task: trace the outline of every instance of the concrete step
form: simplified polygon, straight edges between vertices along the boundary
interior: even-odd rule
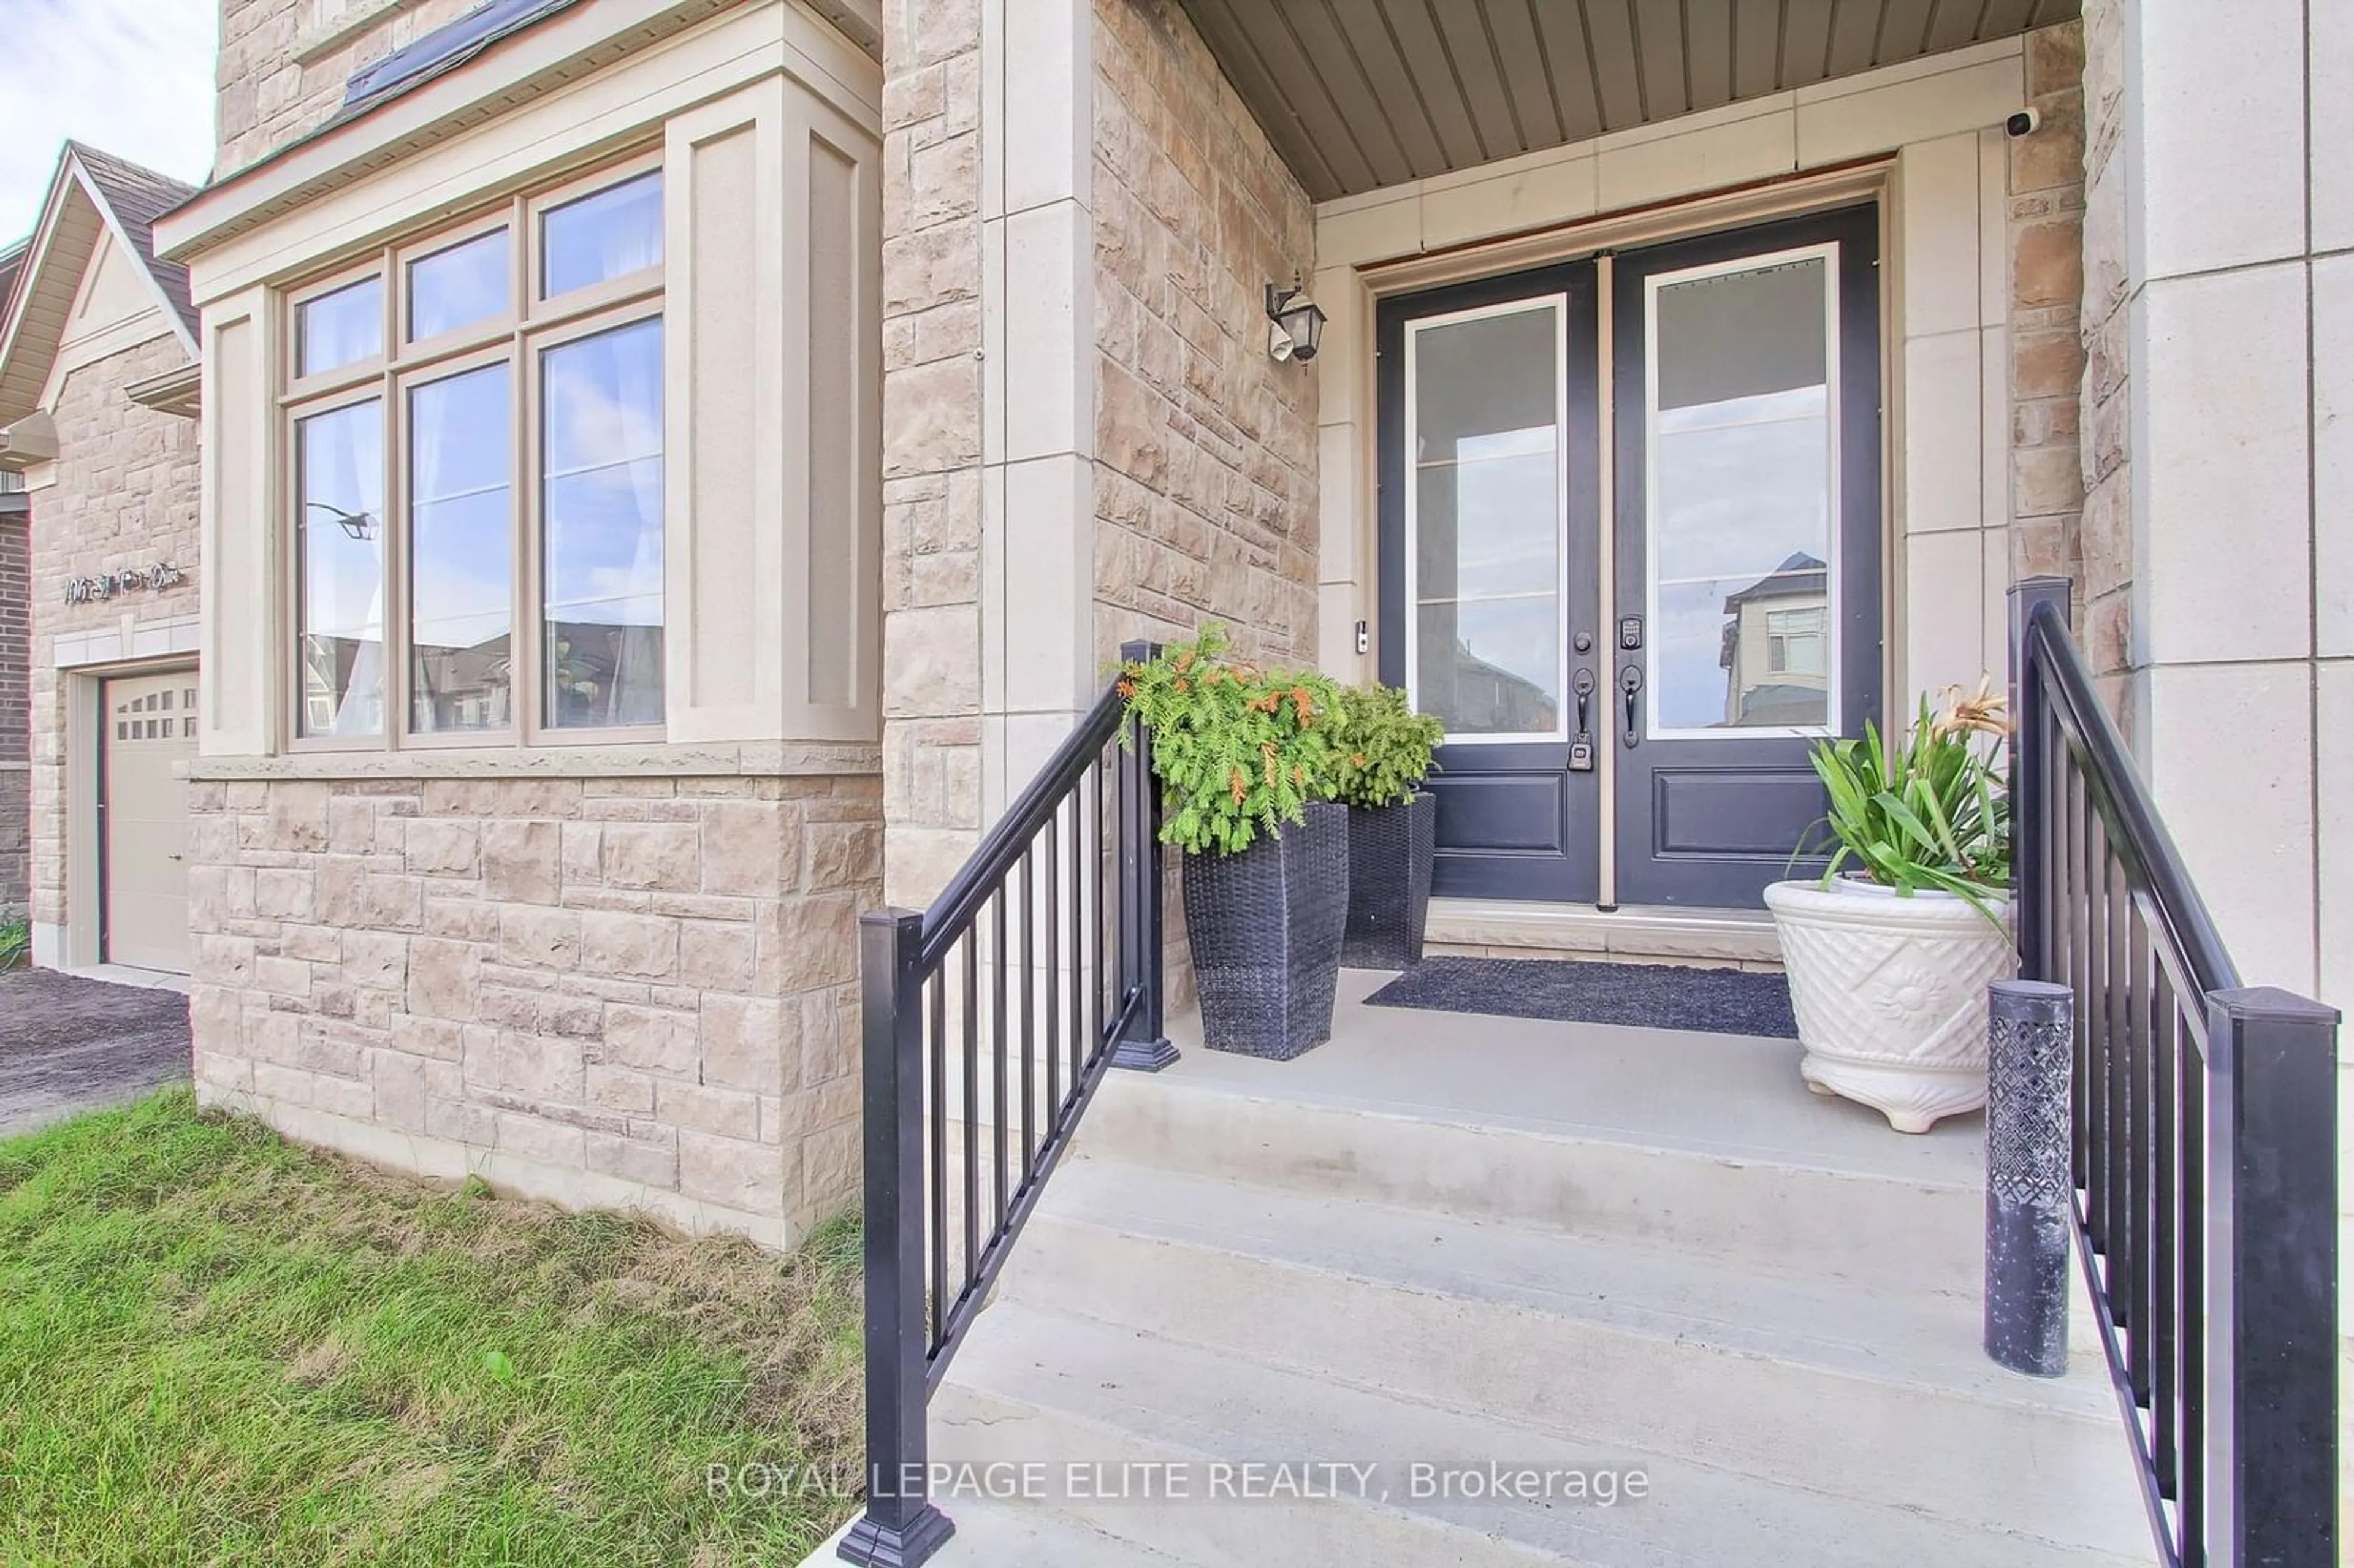
[[[1307,1070],[1279,1081],[1267,1073],[1313,1063],[1316,1054],[1279,1065],[1197,1053],[1150,1081],[1113,1075],[1091,1107],[1077,1147],[1123,1162],[1183,1174],[1213,1174],[1269,1189],[1561,1230],[1684,1251],[1737,1268],[1778,1268],[1797,1260],[1815,1277],[1956,1293],[1978,1289],[1984,1203],[1974,1129],[1956,1129],[1928,1151],[1879,1126],[1855,1139],[1853,1107],[1831,1107],[1797,1086],[1794,1050],[1749,1118],[1765,1126],[1691,1130],[1672,1097],[1656,1092],[1634,1107],[1580,1098],[1548,1085],[1562,1103],[1550,1110],[1533,1090],[1511,1111],[1365,1078],[1323,1086]],[[1738,1097],[1758,1043],[1723,1037],[1732,1048],[1714,1050],[1736,1082],[1686,1076],[1695,1115],[1722,1109],[1704,1097]],[[1408,1011],[1395,1016],[1431,1031],[1460,1022]],[[1813,1136],[1827,1125],[1848,1133],[1845,1140]],[[1442,1036],[1425,1055],[1446,1065]],[[1527,1021],[1479,1020],[1481,1028]]]
[[[1033,1460],[1057,1476],[1068,1461],[1084,1463],[1093,1496],[1058,1485],[1040,1506],[1195,1565],[1277,1561],[1304,1568],[1359,1568],[1447,1563],[1486,1568],[1562,1563],[1594,1568],[1740,1568],[1804,1563],[1810,1568],[1883,1568],[1913,1563],[1947,1568],[2117,1568],[2148,1562],[2147,1551],[2105,1551],[1988,1528],[1969,1528],[1907,1508],[1859,1501],[1615,1443],[1570,1438],[1485,1415],[1469,1415],[1317,1375],[1272,1368],[1129,1329],[1004,1300],[983,1314],[933,1402],[933,1457],[943,1461]],[[1623,1489],[1610,1506],[1557,1495],[1549,1502],[1412,1494],[1409,1464],[1421,1459],[1458,1467],[1592,1467],[1645,1478],[1645,1497]],[[1345,1481],[1337,1495],[1305,1500],[1207,1501],[1211,1461],[1247,1459],[1375,1465],[1364,1496]],[[1142,1501],[1103,1495],[1135,1464],[1185,1466],[1191,1499]],[[948,1564],[1023,1562],[971,1555]]]
[[[1581,1440],[1681,1456],[1766,1479],[2084,1545],[2131,1542],[2146,1531],[2104,1363],[2088,1332],[2069,1377],[2047,1382],[2004,1372],[1981,1353],[1979,1293],[1921,1291],[1900,1279],[1863,1282],[1728,1266],[1713,1258],[1532,1227],[1299,1194],[1082,1159],[1065,1168],[1025,1234],[1002,1287],[1006,1299],[1113,1323],[1257,1362]]]

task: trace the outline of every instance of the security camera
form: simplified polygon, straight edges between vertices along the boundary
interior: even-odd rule
[[[2009,136],[2015,139],[2031,135],[2040,128],[2041,120],[2040,111],[2032,107],[2012,112],[2004,122],[2004,129]]]

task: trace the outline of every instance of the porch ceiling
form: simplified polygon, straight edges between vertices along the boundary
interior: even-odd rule
[[[1313,199],[1321,200],[1461,169],[2029,30],[2076,16],[2081,0],[1182,0],[1229,78]]]

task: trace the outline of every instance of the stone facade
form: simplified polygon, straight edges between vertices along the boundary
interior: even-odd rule
[[[896,0],[886,13],[884,40],[884,419],[885,809],[890,827],[891,896],[921,904],[977,842],[981,824],[981,16],[978,0]]]
[[[1096,323],[1096,585],[1099,651],[1108,657],[1126,637],[1187,637],[1204,618],[1230,621],[1243,647],[1273,659],[1315,660],[1319,524],[1317,446],[1319,370],[1269,356],[1263,285],[1314,277],[1314,209],[1175,0],[1096,0],[1093,189]]]
[[[2078,388],[2084,361],[2078,317],[2084,291],[2084,122],[2082,27],[2072,22],[2031,33],[2024,42],[2029,103],[2041,117],[2033,135],[2008,141],[2006,192],[2009,261],[2010,575],[2055,574],[2083,581],[2081,528],[2085,483],[2080,459]]]
[[[222,0],[217,76],[217,178],[232,175],[321,126],[341,107],[347,80],[354,71],[475,8],[482,0]]]
[[[198,1080],[207,1098],[259,1109],[285,1131],[437,1174],[482,1171],[503,1184],[560,1202],[640,1206],[687,1225],[734,1228],[786,1245],[849,1201],[859,1176],[856,916],[879,900],[880,792],[875,778],[652,778],[203,779],[192,787],[191,906]]]
[[[69,886],[68,677],[59,668],[59,640],[82,633],[132,632],[114,645],[120,657],[139,651],[139,630],[192,624],[199,610],[199,442],[196,421],[134,404],[125,387],[186,365],[186,349],[169,334],[68,373],[53,413],[60,454],[53,465],[54,482],[33,493],[32,569],[32,916],[37,926],[64,927],[77,901],[96,892]],[[68,604],[68,580],[165,562],[185,573],[180,583],[160,590]]]
[[[29,514],[0,512],[0,923],[26,916],[29,888],[30,746],[29,658],[31,637]]]
[[[990,58],[1008,73],[1040,69],[1011,12],[996,32],[974,0],[898,0],[886,9],[884,45],[885,796],[892,900],[918,906],[933,895],[1097,686],[1122,639],[1183,634],[1208,617],[1229,620],[1249,650],[1280,659],[1315,657],[1316,374],[1267,357],[1261,285],[1313,274],[1310,206],[1172,0],[1077,0],[1068,18],[1093,37],[1070,77],[1044,83],[1032,100],[985,79]],[[1035,348],[1038,337],[1067,330],[1079,338],[1068,362]],[[1064,9],[1046,5],[1032,19],[1059,28]],[[1078,583],[1043,579],[1066,559]],[[1065,473],[1086,493],[1072,510]]]
[[[2127,397],[2128,346],[2126,161],[2121,154],[2124,100],[2122,34],[2125,26],[2123,0],[2088,0],[2084,7],[2082,92],[2084,119],[2084,174],[2085,191],[2081,329],[2084,352],[2078,396],[2084,429],[2080,468],[2085,490],[2081,577],[2086,647],[2114,708],[2130,727],[2128,711],[2133,564]]]

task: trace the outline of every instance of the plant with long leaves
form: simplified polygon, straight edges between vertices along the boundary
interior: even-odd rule
[[[1308,801],[1332,800],[1336,787],[1334,759],[1344,723],[1338,683],[1314,672],[1268,671],[1232,655],[1230,636],[1223,623],[1208,622],[1190,642],[1169,646],[1153,659],[1123,663],[1119,686],[1130,715],[1141,720],[1151,735],[1154,769],[1164,788],[1164,820],[1160,838],[1191,853],[1233,854],[1247,847],[1262,833],[1278,834],[1284,823],[1303,821]]]
[[[1445,736],[1440,719],[1415,712],[1404,689],[1377,685],[1344,688],[1341,696],[1346,743],[1335,756],[1337,798],[1352,807],[1376,808],[1408,802],[1434,767],[1434,752]]]
[[[1830,810],[1800,847],[1799,854],[1830,853],[1822,880],[1826,887],[1851,861],[1873,882],[1906,895],[1925,888],[1956,895],[1998,924],[2011,875],[2010,815],[2000,760],[2008,732],[2000,700],[1984,682],[1973,697],[1950,689],[1945,707],[1935,711],[1925,694],[1911,735],[1893,746],[1868,722],[1863,738],[1819,741],[1809,757],[1830,798]]]

